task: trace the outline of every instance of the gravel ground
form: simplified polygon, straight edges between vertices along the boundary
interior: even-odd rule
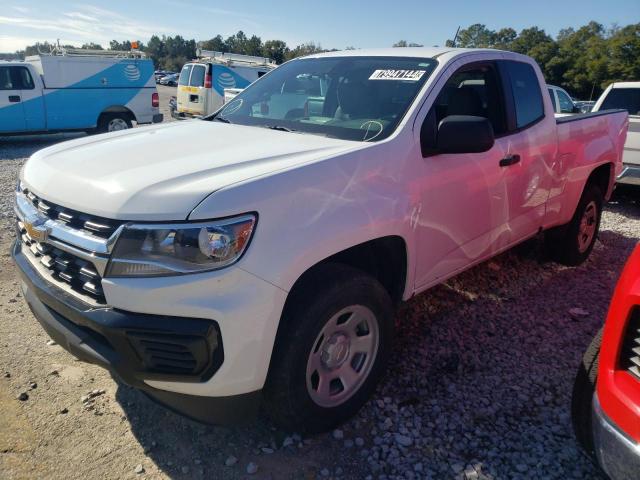
[[[604,214],[600,238],[589,261],[577,269],[541,261],[539,241],[533,240],[409,301],[397,314],[398,335],[393,362],[375,397],[343,429],[308,439],[274,429],[263,421],[243,427],[225,429],[197,424],[158,407],[138,392],[114,381],[103,369],[76,361],[59,346],[47,344],[48,339],[23,303],[8,252],[12,236],[12,195],[18,169],[32,152],[73,135],[0,139],[0,332],[0,451],[0,476],[4,478],[278,478],[350,478],[571,479],[602,478],[576,447],[571,429],[569,407],[573,377],[583,351],[602,323],[620,268],[640,236],[640,203],[634,190],[621,191]],[[580,306],[589,314],[575,319],[568,310]],[[161,97],[171,93],[171,89],[161,89]],[[22,392],[29,398],[17,399]]]

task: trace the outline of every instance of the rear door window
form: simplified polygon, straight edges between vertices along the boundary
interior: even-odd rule
[[[178,84],[184,86],[188,86],[189,84],[189,79],[193,65],[191,64],[188,64],[184,65],[181,71]]]
[[[205,67],[202,65],[194,65],[192,69],[189,86],[200,87],[204,86],[205,72]]]
[[[612,88],[605,98],[599,110],[614,109],[624,109],[628,111],[629,115],[640,115],[640,88]]]
[[[542,94],[537,76],[532,66],[527,63],[512,61],[506,61],[506,67],[509,77],[514,104],[516,117],[516,129],[524,128],[536,122],[544,116],[543,101]]]

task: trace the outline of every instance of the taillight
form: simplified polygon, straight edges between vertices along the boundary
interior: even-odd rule
[[[212,81],[211,74],[207,73],[205,75],[204,83],[204,87],[207,88],[211,88],[212,86]]]
[[[152,93],[152,107],[159,107],[159,95],[157,92],[153,92],[155,93]]]

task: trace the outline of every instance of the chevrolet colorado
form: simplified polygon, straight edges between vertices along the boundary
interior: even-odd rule
[[[209,423],[231,423],[247,418],[262,406],[280,426],[299,431],[328,430],[353,415],[371,395],[392,352],[394,305],[543,231],[553,256],[571,266],[587,259],[597,235],[603,201],[611,194],[621,161],[628,120],[625,111],[608,111],[556,119],[539,67],[529,57],[502,51],[441,48],[407,48],[333,52],[293,60],[266,74],[214,114],[204,119],[155,126],[70,141],[36,152],[23,167],[16,193],[17,237],[13,250],[26,301],[50,337],[81,359],[104,366],[124,381],[178,412]]]

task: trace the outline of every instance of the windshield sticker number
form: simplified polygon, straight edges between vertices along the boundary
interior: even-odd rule
[[[395,80],[416,81],[420,80],[426,71],[424,70],[375,70],[369,78],[369,80]]]

